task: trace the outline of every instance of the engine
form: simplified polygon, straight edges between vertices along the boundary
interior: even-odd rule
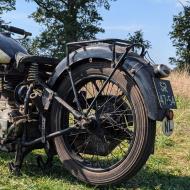
[[[18,85],[24,80],[24,76],[19,73],[15,71],[6,71],[4,67],[1,67],[0,76],[0,144],[2,144],[7,143],[8,139],[13,139],[17,136],[11,132],[11,126],[13,129],[13,125],[22,117],[21,111],[22,112],[21,106],[18,105],[15,100],[15,90]]]
[[[44,81],[47,81],[53,69],[48,65],[43,64],[39,65],[35,63],[30,63],[23,66],[23,70],[17,70],[12,67],[10,69],[4,66],[0,66],[0,148],[2,151],[2,145],[5,146],[10,143],[14,142],[17,138],[22,136],[24,126],[26,126],[27,130],[26,134],[27,140],[32,140],[38,137],[42,133],[39,131],[39,127],[40,117],[37,111],[33,105],[29,108],[31,113],[29,117],[24,112],[24,103],[25,97],[31,81],[38,81],[39,78]],[[10,151],[14,148],[12,147]],[[38,90],[39,93],[39,87]]]

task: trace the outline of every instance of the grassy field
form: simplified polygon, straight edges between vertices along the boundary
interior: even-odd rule
[[[174,74],[170,77],[175,93],[178,106],[178,110],[175,113],[175,123],[176,129],[174,134],[168,138],[164,136],[161,131],[160,123],[158,123],[156,141],[155,154],[151,156],[146,165],[132,180],[116,186],[112,186],[105,188],[92,187],[78,181],[74,178],[64,169],[62,167],[57,158],[55,160],[55,164],[51,170],[43,172],[38,169],[36,165],[35,156],[36,152],[30,154],[27,158],[22,171],[23,173],[22,177],[17,177],[10,175],[7,166],[8,162],[13,158],[13,155],[2,153],[0,155],[0,190],[71,190],[69,189],[78,190],[107,189],[113,189],[122,190],[126,189],[137,190],[147,190],[151,189],[162,190],[186,190],[190,189],[190,79],[184,72],[182,75]]]

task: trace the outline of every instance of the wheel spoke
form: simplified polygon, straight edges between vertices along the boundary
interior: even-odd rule
[[[133,140],[135,136],[134,121],[134,113],[132,110],[131,104],[127,98],[127,92],[121,89],[120,86],[112,81],[109,81],[102,92],[98,96],[90,112],[89,116],[96,119],[96,122],[93,124],[87,124],[86,129],[80,129],[74,132],[68,136],[68,139],[71,138],[69,145],[71,149],[75,152],[75,156],[79,156],[78,161],[85,166],[94,169],[104,169],[113,167],[123,160],[127,156],[129,147],[131,146],[132,138]],[[80,86],[77,87],[79,94],[84,105],[82,105],[83,111],[88,110],[97,95],[107,79],[98,78],[95,77],[86,81]],[[72,117],[68,122],[76,122]]]

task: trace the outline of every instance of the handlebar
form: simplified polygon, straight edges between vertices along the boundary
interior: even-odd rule
[[[33,33],[27,32],[24,30],[16,27],[5,25],[0,25],[1,29],[2,27],[3,29],[8,31],[11,32],[22,35],[27,36],[32,36],[32,34]]]

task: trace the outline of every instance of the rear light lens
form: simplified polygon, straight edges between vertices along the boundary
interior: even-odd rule
[[[168,66],[161,64],[159,65],[155,65],[154,68],[154,72],[156,76],[156,77],[161,78],[165,78],[169,76],[171,72],[171,70]]]

